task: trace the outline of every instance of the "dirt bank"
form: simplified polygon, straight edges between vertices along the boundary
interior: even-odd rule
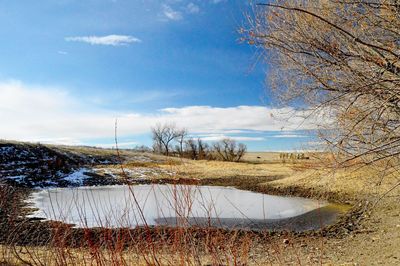
[[[189,162],[180,169],[180,173],[184,176],[193,176],[203,185],[222,185],[271,194],[301,196],[326,200],[353,205],[352,209],[333,226],[325,230],[306,235],[287,233],[282,233],[280,237],[268,238],[268,241],[262,241],[259,246],[260,254],[254,251],[254,257],[266,256],[270,258],[265,262],[274,263],[282,258],[281,254],[285,254],[285,263],[292,263],[338,265],[400,265],[400,221],[400,188],[394,189],[388,194],[385,194],[398,183],[398,176],[385,174],[383,170],[378,167],[337,169],[333,170],[319,167],[296,170],[290,164],[258,164],[258,173],[262,172],[263,176],[258,176],[252,171],[247,171],[248,165],[233,166],[230,172],[240,173],[236,175],[226,176],[226,172],[222,172],[216,163],[202,162],[192,167],[190,166],[198,162]],[[203,176],[199,172],[208,166],[209,167]],[[290,238],[290,245],[286,243]]]
[[[330,265],[400,265],[400,189],[394,189],[388,194],[384,194],[395,186],[398,181],[398,176],[383,175],[382,169],[369,167],[360,169],[348,169],[334,170],[326,169],[299,171],[285,178],[261,184],[269,191],[285,191],[290,194],[330,199],[334,201],[353,203],[354,209],[347,215],[352,217],[341,221],[338,226],[344,230],[343,234],[321,239],[319,250],[323,250],[323,263]],[[303,251],[299,254],[308,254],[306,249],[300,247]]]
[[[323,230],[301,234],[288,232],[266,233],[250,233],[252,241],[248,264],[262,265],[266,264],[279,265],[297,264],[310,265],[400,265],[400,200],[399,190],[394,190],[376,203],[376,200],[398,182],[398,176],[381,176],[382,170],[373,168],[332,170],[319,167],[300,167],[302,162],[286,163],[264,160],[259,163],[237,163],[194,161],[159,158],[145,162],[141,159],[150,157],[136,154],[123,165],[130,177],[120,173],[120,165],[96,166],[102,171],[91,179],[92,184],[103,184],[105,180],[111,179],[132,184],[155,183],[175,183],[232,186],[242,189],[271,194],[301,196],[328,200],[332,202],[349,204],[354,207],[334,225]],[[4,205],[0,210],[2,241],[7,244],[11,235],[9,226],[10,218],[19,225],[13,224],[19,244],[32,244],[35,240],[39,244],[44,244],[51,239],[50,235],[56,227],[61,231],[70,232],[68,238],[72,246],[79,244],[79,239],[88,235],[87,231],[53,223],[28,220],[22,217],[25,211],[22,201],[29,193],[29,189],[16,188],[13,194],[15,198],[2,197]],[[110,230],[89,230],[95,233],[90,237],[101,238],[103,233],[109,234]],[[165,238],[168,234],[174,235],[176,231],[165,228],[162,234]],[[143,236],[137,231],[130,231],[130,235]],[[16,219],[9,211],[19,214]],[[196,236],[201,237],[200,229]],[[242,232],[248,236],[250,232]],[[203,263],[207,265],[207,257]]]

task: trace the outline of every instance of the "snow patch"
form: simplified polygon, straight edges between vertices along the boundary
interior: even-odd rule
[[[8,176],[5,178],[13,180],[19,183],[20,182],[22,182],[25,178],[27,176],[23,175],[20,175],[16,176]]]
[[[90,171],[86,168],[82,168],[78,170],[77,170],[74,172],[63,178],[64,180],[69,182],[75,185],[83,185],[83,182],[89,177],[83,173]]]
[[[120,177],[133,179],[138,180],[152,179],[153,178],[168,175],[168,176],[172,176],[176,175],[176,173],[160,168],[137,167],[131,168],[124,168],[124,172],[119,168],[107,168],[104,167],[100,168],[96,168],[93,170],[99,174],[105,174],[114,178],[116,178]],[[126,176],[123,175],[125,174]]]

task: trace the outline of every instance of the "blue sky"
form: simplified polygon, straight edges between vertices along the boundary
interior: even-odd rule
[[[288,118],[288,114],[299,114],[293,109],[274,108],[265,90],[265,76],[268,71],[268,65],[257,62],[255,48],[239,41],[238,29],[245,24],[244,14],[252,10],[247,1],[231,0],[153,0],[49,0],[27,1],[6,0],[0,2],[0,33],[3,38],[0,47],[1,58],[0,65],[0,122],[9,126],[0,128],[0,138],[70,144],[113,145],[114,118],[119,118],[119,139],[128,147],[138,144],[150,145],[149,128],[157,122],[171,122],[188,128],[194,136],[199,136],[209,141],[229,136],[246,143],[251,150],[284,150],[303,147],[307,141],[314,141],[306,133],[316,127],[308,123],[303,124],[299,118]]]

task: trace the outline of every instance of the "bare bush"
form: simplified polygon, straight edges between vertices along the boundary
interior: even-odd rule
[[[151,152],[152,150],[152,149],[144,145],[138,145],[134,147],[133,150],[139,152]]]
[[[193,138],[189,138],[189,139],[185,141],[185,156],[183,157],[189,158],[193,160],[196,160],[198,156],[198,147],[196,142]]]
[[[183,157],[188,158],[194,160],[213,160],[214,158],[213,153],[213,149],[209,146],[210,145],[199,138],[196,140],[192,138],[190,138],[185,141],[185,146],[183,154]]]
[[[246,145],[245,145],[241,143],[237,144],[235,140],[229,139],[224,139],[220,141],[213,144],[213,151],[214,151],[218,160],[227,161],[237,162],[241,160],[245,153],[247,149]]]
[[[198,153],[198,159],[201,160],[209,159],[213,159],[212,156],[212,151],[207,143],[203,141],[199,138],[197,139]]]
[[[287,103],[296,102],[297,106],[301,105],[314,111],[321,110],[335,121],[324,127],[320,134],[338,156],[339,162],[372,164],[376,162],[385,161],[395,169],[399,166],[400,143],[400,4],[398,0],[354,1],[332,0],[273,0],[255,7],[254,16],[249,16],[250,28],[241,30],[248,43],[258,46],[268,62],[274,66],[271,70],[271,87]]]

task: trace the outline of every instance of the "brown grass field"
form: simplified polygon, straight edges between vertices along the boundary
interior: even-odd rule
[[[243,162],[237,163],[213,161],[197,161],[146,154],[153,161],[145,162],[129,159],[122,165],[125,170],[137,168],[162,169],[170,174],[161,174],[156,177],[148,177],[154,179],[167,179],[171,182],[187,179],[202,180],[207,184],[232,185],[241,188],[277,194],[303,196],[329,200],[334,202],[347,203],[353,206],[342,223],[338,224],[334,233],[326,234],[319,232],[308,234],[300,234],[285,232],[271,235],[267,234],[207,232],[206,239],[199,242],[193,233],[185,229],[175,231],[172,238],[154,241],[144,240],[136,245],[116,247],[114,242],[110,247],[106,245],[72,248],[54,243],[44,246],[2,245],[0,249],[0,263],[2,257],[3,265],[161,265],[400,265],[400,211],[399,190],[394,189],[389,194],[385,194],[399,181],[396,175],[387,175],[379,166],[373,167],[337,169],[326,167],[327,154],[310,154],[310,160],[290,160],[283,162],[278,153],[248,153]],[[84,148],[73,148],[72,150],[81,153],[113,153],[116,151]],[[122,150],[122,155],[128,158],[134,158],[143,154]],[[106,166],[117,171],[121,166]],[[105,166],[97,166],[101,170]]]

